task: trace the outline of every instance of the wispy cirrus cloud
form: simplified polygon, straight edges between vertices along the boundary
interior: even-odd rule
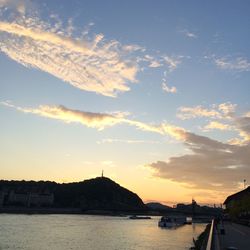
[[[235,109],[237,105],[229,102],[225,103],[217,104],[210,105],[212,106],[208,108],[206,108],[200,105],[192,107],[180,107],[178,110],[177,117],[183,120],[196,118],[203,117],[225,119],[231,119],[235,111]]]
[[[1,50],[12,59],[22,64],[27,67],[33,67],[49,73],[74,86],[82,90],[91,91],[108,96],[116,96],[117,92],[124,92],[130,89],[128,85],[129,82],[136,82],[136,74],[138,71],[138,66],[127,57],[128,52],[124,50],[121,44],[116,41],[106,41],[101,33],[97,35],[91,40],[84,38],[81,39],[67,36],[66,31],[62,30],[55,32],[51,26],[47,23],[40,22],[33,18],[14,22],[0,22],[0,45]]]
[[[32,4],[30,0],[0,0],[0,9],[1,7],[9,9],[13,9],[20,13],[21,14],[25,14],[26,8],[28,7],[30,8]]]
[[[167,85],[166,81],[164,78],[162,84],[162,89],[164,92],[171,93],[177,93],[177,88],[175,86],[171,86],[171,87]]]
[[[245,114],[246,115],[236,116],[236,115],[230,120],[226,120],[226,122],[222,122],[215,120],[210,121],[205,127],[204,125],[203,131],[215,130],[228,131],[232,131],[236,132],[239,136],[229,139],[228,143],[232,145],[245,145],[249,143],[250,141],[250,117]]]
[[[250,71],[250,64],[249,60],[243,57],[238,57],[234,58],[230,57],[221,57],[219,58],[215,58],[214,61],[215,65],[219,68],[225,70],[230,70],[239,72]]]
[[[169,73],[170,72],[172,71],[172,67],[171,65],[170,70],[171,71],[164,71],[163,75],[164,75],[162,79],[162,83],[161,86],[163,91],[167,93],[177,93],[177,88],[174,86],[169,86],[167,79],[167,77]]]
[[[222,130],[232,130],[232,126],[228,124],[223,123],[216,121],[211,121],[203,128],[206,130],[211,130],[215,129]]]
[[[153,55],[149,55],[144,47],[134,44],[122,44],[116,40],[109,40],[102,34],[90,34],[90,24],[86,30],[81,31],[74,26],[71,18],[65,26],[57,15],[50,15],[47,21],[43,21],[33,13],[22,15],[17,11],[18,13],[12,13],[7,19],[4,14],[0,20],[0,51],[4,53],[10,58],[26,67],[36,68],[52,75],[73,86],[82,90],[94,92],[106,96],[116,97],[118,93],[129,91],[132,83],[138,82],[137,76],[139,72],[143,72],[144,69],[152,69],[161,67],[166,71],[170,72],[174,71],[181,62],[182,56]],[[5,12],[4,6],[13,2],[13,7],[17,10],[19,5],[26,6],[26,0],[20,1],[7,1],[1,0],[3,4],[0,7],[0,14]]]
[[[189,38],[194,38],[192,39],[197,38],[198,38],[198,35],[193,32],[190,31],[186,29],[179,31],[183,34],[185,34],[183,35]]]
[[[138,58],[139,61],[142,62],[147,62],[149,68],[154,68],[165,67],[165,72],[170,73],[177,69],[180,64],[181,64],[184,57],[184,56],[177,55],[179,56],[173,55],[153,55],[145,54]]]
[[[91,91],[108,96],[115,96],[120,92],[124,92],[130,89],[129,84],[136,82],[136,75],[140,69],[135,59],[130,57],[133,52],[143,49],[135,45],[123,45],[115,40],[106,40],[103,34],[90,35],[88,31],[79,36],[72,35],[75,28],[71,19],[67,27],[63,27],[62,23],[59,18],[52,14],[46,23],[33,14],[19,15],[18,9],[27,7],[29,0],[18,1],[12,0],[11,1],[1,0],[0,5],[1,18],[0,25],[0,50],[12,59],[28,67],[36,68],[51,74],[56,77],[82,90]],[[12,8],[18,12],[13,11],[7,18],[4,14],[6,8]]]
[[[163,56],[163,59],[165,63],[169,66],[169,72],[171,72],[175,70],[182,62],[182,60],[184,56]]]
[[[189,119],[200,118],[207,118],[210,122],[201,129],[204,131],[214,130],[229,131],[233,131],[238,133],[238,137],[230,139],[229,142],[230,144],[239,145],[244,145],[250,141],[250,117],[249,113],[243,114],[237,114],[236,109],[237,105],[229,102],[225,102],[227,103],[215,104],[211,105],[207,108],[200,105],[193,107],[180,107],[178,110],[177,117],[183,120]]]

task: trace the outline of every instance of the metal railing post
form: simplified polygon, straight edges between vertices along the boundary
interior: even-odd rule
[[[213,219],[211,224],[208,240],[206,250],[212,250],[212,244],[214,229],[214,219]]]

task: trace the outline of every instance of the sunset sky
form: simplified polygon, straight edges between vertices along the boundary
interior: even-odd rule
[[[125,1],[71,0],[0,0],[0,179],[31,180],[49,180],[59,182],[73,182],[100,176],[103,169],[105,175],[139,195],[145,202],[158,201],[167,204],[190,202],[193,197],[200,203],[222,203],[226,196],[243,188],[243,180],[250,184],[250,1],[200,1],[130,0]]]

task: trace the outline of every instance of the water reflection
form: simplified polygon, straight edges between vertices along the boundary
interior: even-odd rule
[[[158,227],[158,223],[159,217],[154,217],[150,220],[130,220],[125,217],[94,216],[82,215],[34,215],[30,216],[26,215],[3,215],[0,215],[0,249],[28,249],[32,250],[37,249],[59,250],[78,249],[110,250],[114,249],[121,250],[140,249],[138,250],[155,249],[160,250],[173,249],[177,250],[182,249],[188,249],[192,244],[192,237],[196,238],[204,229],[204,224],[194,225],[185,225],[173,230],[163,230]]]

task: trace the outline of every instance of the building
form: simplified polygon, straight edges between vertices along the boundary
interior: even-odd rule
[[[43,194],[35,193],[30,193],[28,196],[28,200],[27,205],[28,207],[33,206],[39,207],[42,206],[52,206],[54,202],[54,197],[53,193],[41,193]]]
[[[54,201],[54,195],[55,194],[46,192],[47,193],[41,193],[21,192],[17,192],[12,190],[9,195],[8,199],[8,203],[9,205],[13,205],[29,207],[51,206],[53,205]]]
[[[28,197],[27,193],[23,192],[18,192],[11,190],[13,191],[10,191],[8,198],[8,204],[11,205],[26,206],[28,201]]]
[[[228,196],[224,202],[225,208],[226,206],[226,211],[228,212],[231,217],[250,217],[250,186],[245,189],[232,195]]]

